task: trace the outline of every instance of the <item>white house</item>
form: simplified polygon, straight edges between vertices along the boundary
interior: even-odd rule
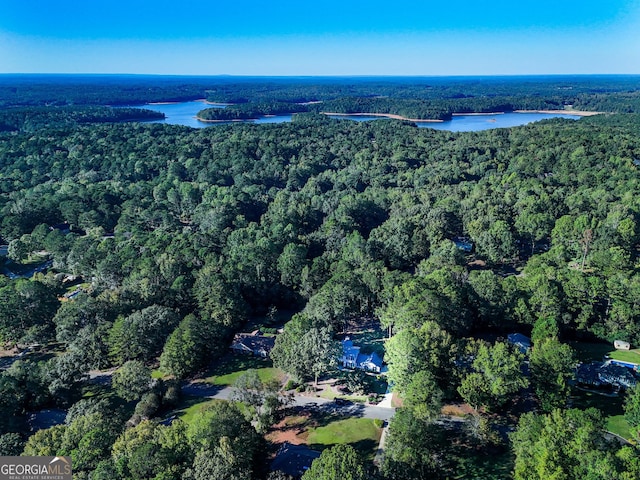
[[[360,353],[360,347],[354,346],[352,341],[348,338],[342,341],[343,353],[340,359],[340,362],[344,368],[355,369],[371,372],[380,373],[383,365],[383,360],[374,352],[367,354]]]

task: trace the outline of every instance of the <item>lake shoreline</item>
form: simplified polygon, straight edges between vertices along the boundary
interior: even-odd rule
[[[441,123],[445,120],[435,119],[416,119],[408,118],[395,114],[373,113],[346,113],[324,112],[319,112],[328,116],[362,116],[381,117],[399,120],[405,121],[425,123]]]
[[[251,122],[257,120],[257,118],[239,119],[230,119],[232,120],[224,119],[204,119],[196,115],[194,118],[199,121],[205,123],[232,123]]]
[[[551,114],[556,114],[573,115],[577,116],[586,117],[604,114],[605,112],[586,111],[574,110],[514,110],[513,113],[528,113]]]

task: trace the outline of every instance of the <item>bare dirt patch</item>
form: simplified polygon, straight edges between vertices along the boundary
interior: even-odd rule
[[[301,412],[300,414],[288,416],[272,427],[271,431],[266,435],[266,439],[271,442],[277,444],[281,444],[286,442],[297,445],[306,444],[306,442],[308,435],[306,428],[311,419],[311,412]]]
[[[463,417],[467,415],[471,415],[475,413],[472,407],[466,403],[450,403],[452,404],[447,404],[442,407],[441,412],[444,415],[460,417]]]

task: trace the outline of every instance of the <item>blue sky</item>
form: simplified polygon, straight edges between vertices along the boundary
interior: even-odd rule
[[[270,75],[454,75],[600,73],[640,73],[640,0],[565,0],[421,1],[403,0],[337,1],[171,0],[0,0],[0,73],[120,73]]]

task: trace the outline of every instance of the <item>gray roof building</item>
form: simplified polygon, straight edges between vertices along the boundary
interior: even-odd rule
[[[280,471],[297,478],[301,477],[310,466],[313,461],[320,456],[320,452],[315,451],[304,445],[295,445],[285,442],[278,452],[271,465],[271,471]]]

